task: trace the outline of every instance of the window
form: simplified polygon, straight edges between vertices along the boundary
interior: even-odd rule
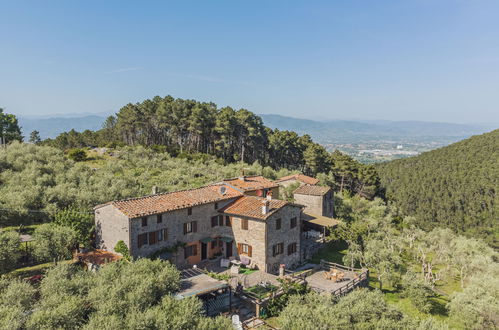
[[[218,246],[218,244],[217,240],[213,240],[212,242],[211,240],[211,248],[214,249]]]
[[[162,215],[160,214],[158,215],[157,216],[157,223],[162,223]]]
[[[292,243],[288,245],[288,255],[289,255],[293,254],[297,252],[297,243]]]
[[[232,220],[230,216],[225,216],[225,225],[229,227],[233,226],[232,225]]]
[[[268,191],[269,190],[265,189],[262,191],[262,197],[265,197],[263,198],[267,197]]]
[[[276,230],[280,230],[281,228],[281,222],[282,224],[281,218],[277,218],[279,219],[276,219]]]
[[[187,211],[188,216],[192,215],[192,208],[188,208]]]
[[[148,237],[147,233],[143,233],[145,234],[139,234],[137,240],[138,244],[138,248],[142,247],[143,245],[148,244]]]
[[[185,258],[191,257],[192,256],[196,256],[197,254],[197,245],[189,245],[191,246],[186,246],[184,249],[184,254]]]
[[[142,220],[142,227],[147,226],[147,217],[143,217]]]
[[[252,246],[251,246],[247,244],[242,243],[238,243],[238,253],[241,254],[245,254],[249,257],[253,256],[252,255]]]
[[[214,216],[212,217],[211,218],[211,226],[212,228],[217,226],[218,224],[218,216]]]
[[[224,222],[223,215],[219,215],[218,218],[218,220],[219,226],[223,226],[224,224]]]
[[[149,244],[152,245],[157,243],[157,236],[158,234],[155,230],[154,232],[150,232],[149,235]]]
[[[248,220],[246,219],[241,219],[241,229],[244,230],[248,230]]]
[[[217,210],[218,208],[218,203],[214,203],[214,209]]]
[[[283,249],[284,245],[283,243],[280,243],[273,246],[273,256],[275,256],[279,255],[283,253]]]
[[[197,222],[195,221],[191,221],[193,222],[190,222],[183,224],[183,230],[184,234],[192,233],[197,232]]]
[[[168,238],[168,236],[167,229],[162,229],[157,232],[158,234],[158,242],[164,240],[165,242]]]
[[[296,227],[297,225],[297,218],[295,217],[293,218],[291,218],[290,223],[290,227],[291,229]]]

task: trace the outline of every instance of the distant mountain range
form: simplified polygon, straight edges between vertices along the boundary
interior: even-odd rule
[[[35,130],[39,131],[41,139],[50,138],[54,138],[61,133],[69,131],[73,129],[80,132],[86,130],[86,129],[95,130],[101,129],[104,122],[107,117],[96,115],[85,115],[87,116],[69,117],[19,117],[18,119],[24,136],[29,136],[30,133]]]
[[[351,120],[332,120],[318,121],[271,114],[262,114],[261,116],[266,126],[283,130],[291,130],[301,134],[310,134],[315,141],[322,143],[356,143],[367,140],[373,140],[396,138],[406,138],[418,140],[435,137],[443,138],[444,137],[451,138],[456,141],[476,134],[480,134],[497,128],[493,126],[411,121],[373,121]],[[43,117],[18,117],[24,135],[28,136],[34,130],[39,131],[42,138],[53,138],[63,132],[71,130],[82,131],[87,129],[94,130],[100,129],[107,116],[102,114],[92,115],[81,114],[73,117],[65,116]]]
[[[410,121],[392,121],[334,120],[319,121],[295,118],[271,114],[264,114],[259,116],[261,116],[266,126],[283,130],[293,130],[300,134],[310,134],[314,140],[323,143],[329,143],[333,142],[340,143],[359,142],[362,140],[375,140],[397,138],[397,139],[404,138],[418,140],[429,138],[452,138],[457,140],[469,137],[476,134],[480,134],[497,128],[491,125],[472,125],[434,122]]]

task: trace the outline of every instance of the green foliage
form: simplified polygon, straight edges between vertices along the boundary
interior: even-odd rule
[[[0,329],[21,329],[30,312],[35,295],[35,289],[25,281],[18,279],[14,279],[0,278]]]
[[[8,143],[14,141],[22,141],[23,139],[21,134],[21,130],[18,124],[18,121],[15,115],[11,114],[5,113],[3,108],[0,108],[0,139],[5,139],[5,142]]]
[[[90,246],[91,242],[92,235],[94,230],[94,218],[93,214],[89,212],[82,209],[78,209],[74,207],[69,207],[62,210],[57,211],[54,216],[54,223],[58,225],[65,226],[73,229],[76,235],[76,239],[78,243],[84,246]]]
[[[18,233],[14,231],[0,231],[0,274],[7,272],[15,268],[17,264],[17,262],[21,255],[20,244],[20,237]]]
[[[415,308],[421,312],[425,313],[429,313],[433,306],[431,298],[435,295],[434,294],[431,288],[424,280],[421,276],[415,273],[411,272],[407,272],[402,278],[402,297],[406,297],[410,299]]]
[[[30,143],[37,144],[41,142],[41,139],[39,131],[35,130],[30,133],[29,142]]]
[[[397,204],[404,215],[411,215],[415,217],[418,226],[427,230],[440,226],[449,228],[458,233],[463,233],[486,239],[488,243],[497,247],[499,243],[499,230],[497,226],[498,212],[498,203],[497,188],[499,184],[499,129],[488,133],[467,139],[443,148],[424,153],[418,156],[386,163],[377,167],[386,196]]]
[[[119,240],[114,248],[114,251],[121,254],[126,260],[130,260],[130,256],[129,249],[125,242],[123,240]]]
[[[327,295],[320,295],[315,293],[311,293],[302,296],[298,295],[292,296],[287,306],[280,315],[279,319],[279,323],[282,329],[402,329],[418,329],[421,325],[419,321],[410,318],[406,316],[386,303],[380,291],[370,291],[366,289],[358,289],[336,301]],[[439,327],[431,322],[426,322],[427,327],[423,329],[437,329]]]
[[[53,224],[43,224],[35,229],[33,236],[34,241],[33,244],[33,253],[38,260],[43,261],[63,260],[71,257],[71,249],[74,248],[77,241],[77,234],[72,228]]]
[[[297,295],[302,295],[307,294],[310,290],[305,283],[301,283],[289,280],[290,279],[278,279],[281,285],[280,289],[282,289],[284,293],[278,297],[271,299],[267,307],[267,316],[271,317],[274,316],[278,316],[288,303],[290,297]]]
[[[83,161],[87,159],[87,155],[85,149],[75,148],[70,150],[69,150],[67,154],[69,158],[77,162]]]
[[[161,192],[192,188],[219,181],[225,178],[238,176],[243,168],[247,169],[246,174],[264,174],[271,178],[291,173],[286,170],[277,171],[257,164],[220,164],[216,159],[200,160],[193,160],[173,158],[168,153],[159,153],[140,147],[129,147],[112,151],[113,156],[106,156],[106,161],[96,168],[86,162],[74,162],[67,159],[62,151],[51,147],[13,142],[0,154],[0,214],[0,225],[11,225],[28,224],[38,220],[50,221],[60,209],[74,208],[81,212],[91,212],[94,206],[108,201],[151,194],[151,188],[156,185]]]
[[[157,260],[141,259],[135,262],[128,263],[118,262],[106,265],[97,272],[87,272],[74,265],[61,264],[49,270],[41,282],[37,292],[29,283],[13,279],[0,280],[0,325],[6,329],[171,329],[231,329],[230,322],[227,318],[204,318],[201,302],[195,298],[177,300],[173,295],[179,287],[180,274],[170,263]]]
[[[451,317],[464,326],[469,329],[499,329],[499,271],[497,265],[488,272],[477,274],[470,280],[470,284],[461,292],[457,292],[452,295],[451,300],[448,305]]]

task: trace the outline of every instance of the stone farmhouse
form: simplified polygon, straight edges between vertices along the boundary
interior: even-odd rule
[[[199,188],[178,191],[109,202],[95,207],[96,239],[96,248],[112,252],[118,242],[122,241],[128,246],[131,256],[136,257],[154,256],[171,261],[181,268],[199,264],[218,257],[229,258],[237,258],[246,264],[270,273],[276,273],[282,263],[289,269],[299,265],[303,260],[302,232],[308,228],[316,229],[332,225],[332,191],[328,188],[305,183],[294,192],[295,203],[278,199],[280,185],[294,179],[303,182],[319,182],[315,179],[301,174],[285,180],[272,181],[260,176],[243,176],[226,180]]]
[[[96,227],[96,248],[112,251],[120,239],[128,246],[130,253],[133,257],[146,257],[154,254],[164,259],[168,259],[181,268],[196,264],[221,256],[227,258],[236,257],[257,268],[272,273],[277,272],[280,264],[284,264],[290,268],[301,263],[301,217],[303,206],[286,201],[278,200],[279,188],[278,184],[261,176],[243,176],[199,188],[110,202],[94,208]]]

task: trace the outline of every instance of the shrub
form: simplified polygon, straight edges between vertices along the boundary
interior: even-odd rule
[[[77,148],[75,148],[68,151],[68,157],[73,160],[77,162],[86,160],[87,159],[87,155],[85,150]]]

